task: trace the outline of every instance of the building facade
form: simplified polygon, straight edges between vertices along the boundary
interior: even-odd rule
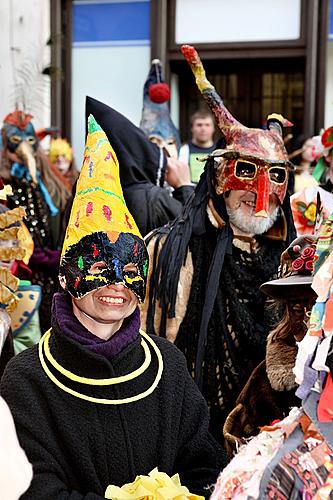
[[[230,109],[241,122],[249,126],[261,126],[269,113],[276,112],[288,117],[294,124],[294,133],[315,134],[324,124],[325,103],[328,2],[313,0],[228,0],[207,0],[203,3],[193,0],[160,0],[152,3],[152,18],[157,19],[159,24],[152,25],[152,53],[163,60],[170,72],[170,77],[178,80],[180,116],[180,128],[184,134],[190,115],[197,107],[198,95],[191,75],[179,50],[182,43],[193,43],[200,53],[208,75]],[[165,40],[160,40],[162,32]],[[161,28],[166,25],[166,30]]]
[[[275,112],[281,113],[295,123],[294,133],[302,132],[312,134],[333,123],[333,27],[332,0],[178,0],[30,0],[23,2],[16,0],[3,0],[0,4],[0,17],[4,20],[0,47],[0,110],[3,116],[16,106],[19,85],[25,91],[27,108],[36,117],[37,127],[51,125],[60,127],[63,134],[73,141],[75,151],[80,155],[84,144],[84,95],[90,95],[107,103],[138,124],[141,116],[143,86],[152,58],[160,58],[164,64],[166,77],[171,86],[171,112],[184,140],[189,136],[189,115],[203,104],[194,83],[192,75],[180,52],[181,43],[191,43],[196,46],[204,63],[208,77],[216,87],[230,109],[240,121],[249,126],[263,126],[268,113]],[[35,84],[25,75],[28,65],[35,76]]]
[[[30,0],[22,2],[21,0],[0,0],[0,17],[1,21],[0,42],[0,120],[16,108],[23,109],[33,115],[36,128],[40,128],[50,124],[51,118],[51,107],[50,92],[51,84],[47,69],[50,64],[50,0]]]

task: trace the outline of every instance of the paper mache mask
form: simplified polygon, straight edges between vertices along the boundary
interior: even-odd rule
[[[267,119],[267,130],[247,128],[235,119],[225,106],[221,98],[211,83],[207,80],[204,69],[198,54],[194,48],[185,44],[181,49],[195,76],[197,85],[199,89],[214,115],[218,126],[226,141],[225,149],[215,150],[211,156],[216,160],[216,194],[222,194],[230,190],[244,190],[256,193],[256,199],[255,216],[267,217],[269,212],[269,195],[276,195],[281,205],[285,196],[288,182],[288,171],[292,166],[285,148],[282,135],[282,127],[293,125],[280,115],[272,114]]]

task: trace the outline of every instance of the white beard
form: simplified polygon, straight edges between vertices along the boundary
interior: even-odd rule
[[[273,211],[266,217],[258,217],[254,215],[245,215],[242,211],[241,207],[235,209],[231,209],[227,207],[227,211],[229,218],[230,223],[239,229],[243,232],[249,234],[260,235],[266,233],[274,224],[279,214],[279,205],[273,209]]]

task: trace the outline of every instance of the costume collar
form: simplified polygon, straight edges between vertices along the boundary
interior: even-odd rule
[[[226,223],[219,214],[215,208],[212,198],[208,200],[207,209],[206,207],[208,218],[212,225],[216,228],[223,228],[226,224]]]

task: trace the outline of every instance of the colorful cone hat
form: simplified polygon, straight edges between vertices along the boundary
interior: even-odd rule
[[[145,280],[148,264],[146,250],[142,237],[134,220],[126,205],[120,181],[118,159],[105,134],[91,114],[88,119],[88,132],[82,167],[79,178],[63,246],[60,265],[60,279],[65,278],[66,287],[72,295],[79,298],[96,288],[113,283],[122,283],[130,288],[133,283],[142,285]],[[124,275],[123,268],[130,263],[135,264],[139,270],[137,276]],[[98,262],[104,262],[104,267],[95,269]],[[136,289],[135,292],[142,301],[142,293]]]

